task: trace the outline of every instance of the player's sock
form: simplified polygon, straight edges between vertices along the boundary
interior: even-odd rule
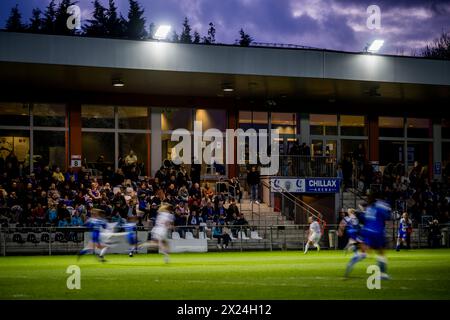
[[[318,244],[314,244],[314,247],[317,248],[317,251],[320,251],[320,245]]]
[[[309,243],[307,243],[305,247],[304,255],[305,254],[308,252],[309,247]]]
[[[109,247],[103,247],[105,248],[101,249],[99,256],[102,258],[103,258],[108,248]]]
[[[347,266],[345,274],[346,278],[352,270],[355,264],[360,261],[364,259],[368,255],[365,253],[355,253],[355,254],[351,259]]]
[[[379,267],[382,274],[386,274],[387,272],[387,261],[386,257],[382,256],[377,256],[377,263]]]
[[[81,250],[78,254],[79,256],[84,255],[92,251],[92,249],[90,248],[85,248]]]

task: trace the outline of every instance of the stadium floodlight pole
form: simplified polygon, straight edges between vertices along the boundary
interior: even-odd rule
[[[376,53],[380,50],[384,43],[384,40],[379,39],[375,39],[372,43],[368,48],[367,51],[371,53]]]
[[[164,40],[168,37],[167,36],[171,29],[171,26],[169,25],[160,25],[156,31],[154,35],[154,38],[158,40]]]

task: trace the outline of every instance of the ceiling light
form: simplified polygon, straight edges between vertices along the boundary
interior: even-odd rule
[[[124,82],[120,79],[113,79],[112,82],[112,86],[115,87],[123,87],[125,86]]]
[[[222,90],[225,92],[233,92],[234,90],[234,89],[231,84],[225,84],[222,86]]]
[[[169,25],[160,25],[154,35],[154,38],[158,40],[163,40],[167,38],[167,36],[171,29],[171,26]]]
[[[374,40],[367,50],[369,52],[374,53],[378,52],[383,45],[384,44],[384,40],[377,39],[375,40]]]

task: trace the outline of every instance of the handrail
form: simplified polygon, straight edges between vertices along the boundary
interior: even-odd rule
[[[290,192],[280,186],[280,188],[283,192],[284,196],[285,196],[295,204],[304,209],[308,211],[312,211],[316,213],[316,214],[310,212],[310,216],[311,215],[317,219],[319,219],[320,212],[305,202],[301,200],[296,197]],[[261,184],[270,191],[271,187],[269,184],[264,181],[261,181]],[[287,194],[289,197],[286,196]]]

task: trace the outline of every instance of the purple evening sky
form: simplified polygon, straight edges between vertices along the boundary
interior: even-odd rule
[[[223,43],[233,43],[238,37],[238,30],[242,27],[258,42],[294,44],[330,49],[350,51],[362,51],[366,44],[376,38],[385,39],[385,45],[380,52],[394,54],[403,52],[408,54],[423,47],[439,35],[443,30],[450,31],[450,1],[381,0],[350,0],[346,1],[328,0],[162,0],[139,0],[145,9],[146,23],[153,22],[157,25],[162,23],[169,24],[179,32],[183,18],[187,16],[190,20],[192,28],[205,35],[210,21],[214,22],[217,30],[216,37],[217,41]],[[33,7],[45,8],[50,0],[0,0],[0,26],[3,28],[12,6],[18,4],[24,18],[27,22]],[[381,8],[381,30],[371,30],[366,27],[367,14],[365,9],[373,3]],[[79,0],[78,4],[82,11],[82,17],[84,21],[90,17],[92,10],[91,0]],[[117,0],[115,1],[123,15],[127,16],[128,0]],[[101,1],[105,6],[108,0]]]

